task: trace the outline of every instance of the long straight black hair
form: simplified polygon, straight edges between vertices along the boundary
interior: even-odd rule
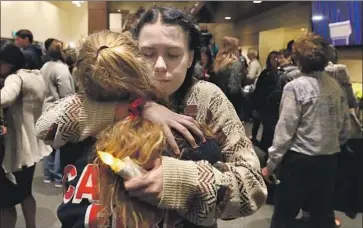
[[[188,36],[188,47],[190,51],[194,51],[194,56],[192,64],[190,68],[188,68],[184,82],[181,86],[171,97],[172,102],[174,106],[176,112],[180,113],[184,111],[184,106],[183,102],[185,97],[187,93],[191,87],[193,82],[192,77],[194,72],[194,68],[196,61],[200,59],[200,32],[192,21],[189,16],[182,11],[178,9],[167,7],[153,7],[146,12],[132,31],[136,40],[138,40],[141,30],[145,25],[150,24],[156,24],[159,20],[163,24],[179,26]]]

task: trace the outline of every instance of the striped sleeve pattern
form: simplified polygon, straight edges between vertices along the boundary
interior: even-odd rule
[[[246,136],[244,129],[232,105],[228,100],[220,89],[209,83],[205,82],[200,82],[196,89],[191,94],[189,98],[189,108],[195,106],[195,116],[198,121],[212,125],[222,148],[223,158],[223,162],[216,163],[214,166],[204,161],[194,163],[194,166],[190,164],[186,165],[185,161],[177,161],[170,159],[163,161],[164,175],[164,181],[167,182],[179,181],[177,185],[173,185],[173,189],[168,189],[168,184],[164,186],[160,207],[176,210],[181,215],[197,225],[208,226],[215,224],[217,218],[224,219],[230,219],[250,215],[259,209],[265,202],[267,195],[267,190],[260,171],[260,165],[251,143]],[[201,108],[208,98],[206,94],[210,94],[209,104],[205,110]],[[197,173],[196,177],[192,178],[193,173]],[[175,171],[176,166],[181,167]],[[177,202],[185,202],[178,205]],[[177,163],[184,162],[184,165]],[[179,196],[181,199],[174,199]],[[205,90],[210,91],[205,93]]]
[[[45,141],[45,143],[53,145],[53,147],[57,148],[62,146],[68,142],[78,142],[83,140],[89,136],[95,135],[107,126],[114,122],[115,111],[116,103],[112,102],[103,103],[91,101],[87,99],[81,94],[75,94],[59,100],[47,108],[47,109],[38,120],[36,124],[36,129],[38,138]]]

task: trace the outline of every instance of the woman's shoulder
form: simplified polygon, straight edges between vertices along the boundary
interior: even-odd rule
[[[192,91],[195,92],[204,92],[202,93],[212,94],[218,92],[222,92],[218,86],[210,82],[202,80],[197,81],[192,87]]]
[[[39,77],[41,77],[41,72],[38,70],[21,69],[19,70],[14,74],[20,76],[22,80],[23,79],[24,80],[28,78],[33,79]]]
[[[206,81],[201,80],[197,82],[192,86],[190,94],[188,98],[188,102],[189,104],[191,100],[195,103],[206,103],[208,104],[213,98],[223,96],[224,94],[220,88],[214,84]]]

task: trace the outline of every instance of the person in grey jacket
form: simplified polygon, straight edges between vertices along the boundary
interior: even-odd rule
[[[74,94],[75,90],[73,78],[70,72],[67,64],[65,64],[65,60],[62,49],[62,41],[54,40],[51,44],[47,52],[47,56],[51,59],[41,68],[41,72],[46,85],[46,91],[43,110],[45,110],[56,101],[67,96]],[[52,154],[47,157],[44,161],[44,182],[49,183],[54,180],[56,187],[62,187],[62,172],[60,162],[60,150],[54,150]]]
[[[7,110],[5,118],[7,122],[7,133],[5,136],[5,151],[0,172],[0,227],[15,228],[17,215],[15,205],[20,204],[25,218],[26,227],[36,227],[36,203],[32,193],[32,182],[36,163],[51,153],[51,148],[45,145],[43,141],[37,139],[35,131],[35,123],[41,115],[45,92],[45,86],[43,78],[38,70],[23,70],[26,63],[25,56],[15,44],[7,43],[0,49],[0,72],[1,78],[5,78],[4,86],[1,90],[1,108],[7,108]]]
[[[302,74],[300,77],[286,84],[282,96],[280,108],[280,116],[276,128],[272,147],[269,148],[269,158],[266,166],[261,173],[268,178],[279,165],[278,176],[281,182],[276,188],[275,205],[271,228],[283,228],[294,227],[294,221],[300,209],[304,206],[312,217],[313,227],[335,227],[333,204],[333,195],[335,179],[335,172],[338,167],[336,154],[340,152],[340,146],[345,144],[349,137],[350,127],[349,110],[345,93],[335,79],[329,76],[325,71],[328,61],[328,42],[318,35],[312,34],[307,34],[296,41],[293,48],[297,63]]]

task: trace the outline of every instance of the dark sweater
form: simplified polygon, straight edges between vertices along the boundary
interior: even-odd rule
[[[227,67],[223,68],[218,72],[214,72],[216,73],[211,77],[211,82],[217,85],[223,92],[231,102],[237,111],[239,108],[241,100],[240,99],[242,95],[241,93],[242,89],[242,79],[243,81],[242,74],[242,64],[240,61],[236,61],[231,65]]]
[[[94,147],[95,139],[90,137],[79,143],[69,143],[61,148],[61,168],[64,169],[64,178],[63,183],[66,190],[63,199],[62,204],[58,207],[57,214],[63,228],[68,228],[97,227],[97,215],[100,210],[100,205],[98,204],[99,196],[94,186],[90,186],[89,183],[95,185],[98,181],[98,169],[96,165],[92,164],[92,160],[91,155],[94,154]],[[185,160],[191,160],[195,161],[206,160],[213,164],[221,160],[221,151],[216,140],[210,139],[204,144],[200,144],[200,147],[195,151],[182,152],[180,159]],[[179,224],[182,227],[186,227],[191,228],[200,227],[185,220]],[[111,226],[112,222],[110,218],[109,228]],[[167,155],[166,150],[164,155]],[[180,144],[179,146],[184,146]]]

